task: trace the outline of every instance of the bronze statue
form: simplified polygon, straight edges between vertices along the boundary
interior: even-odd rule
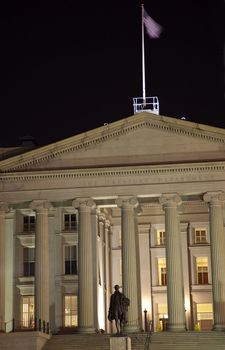
[[[123,325],[127,322],[126,315],[130,301],[124,294],[119,291],[120,288],[118,284],[114,286],[115,292],[111,295],[110,300],[110,304],[109,308],[108,317],[109,321],[111,321],[115,320],[116,330],[117,328],[117,334],[121,334],[123,329]]]

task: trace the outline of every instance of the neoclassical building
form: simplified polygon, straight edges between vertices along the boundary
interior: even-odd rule
[[[110,295],[115,284],[119,284],[122,290],[130,299],[126,332],[138,332],[151,326],[154,331],[225,330],[225,213],[224,209],[225,193],[225,130],[178,119],[142,112],[121,120],[43,147],[30,149],[23,148],[1,149],[0,174],[0,331],[7,332],[37,329],[48,334],[72,331],[83,333],[90,333],[103,330],[108,333],[112,331],[112,325],[107,319]]]

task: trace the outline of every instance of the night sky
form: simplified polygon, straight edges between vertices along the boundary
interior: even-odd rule
[[[114,1],[109,3],[105,1],[49,1],[2,1],[0,7],[0,47],[1,51],[0,78],[0,105],[1,113],[0,146],[16,146],[20,144],[20,137],[30,135],[34,137],[40,146],[57,141],[129,116],[133,114],[133,97],[142,97],[141,48],[141,1],[127,0]],[[169,0],[149,0],[143,2],[147,11],[164,29],[159,39],[150,39],[145,35],[146,69],[146,84],[147,96],[158,96],[160,104],[160,114],[177,118],[185,117],[189,121],[225,128],[224,83],[224,35],[225,31],[224,0]]]

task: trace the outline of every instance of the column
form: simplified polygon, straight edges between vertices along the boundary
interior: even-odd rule
[[[204,201],[209,202],[210,228],[211,252],[212,280],[213,307],[214,319],[214,325],[213,330],[218,331],[225,331],[225,275],[224,271],[225,265],[225,236],[223,220],[223,205],[225,200],[225,196],[224,192],[208,192],[203,197]]]
[[[93,257],[92,253],[93,249],[93,244],[91,216],[91,212],[95,205],[94,201],[90,199],[85,200],[77,200],[73,201],[73,206],[79,210],[79,222],[78,245],[78,279],[79,283],[78,294],[78,331],[81,333],[92,333],[95,331],[94,326],[94,309],[93,286]]]
[[[0,201],[0,331],[4,332],[8,332],[12,331],[13,327],[13,221],[14,213],[8,213],[6,219],[6,212],[8,212],[8,207],[6,203]]]
[[[117,199],[117,205],[121,207],[122,213],[121,212],[122,218],[122,276],[123,292],[130,300],[130,305],[128,308],[127,319],[127,323],[124,328],[124,331],[129,332],[139,332],[141,329],[141,316],[139,310],[138,296],[139,296],[138,288],[140,288],[140,284],[138,284],[138,276],[140,275],[140,271],[138,269],[139,264],[138,259],[138,239],[135,224],[135,208],[137,208],[139,204],[136,198],[131,198],[127,200]]]
[[[50,327],[52,334],[57,333],[56,318],[56,294],[57,290],[55,282],[56,270],[56,263],[55,265],[56,258],[56,256],[58,260],[58,255],[56,255],[55,247],[56,243],[55,224],[55,210],[53,209],[54,210],[49,210],[48,216],[49,236],[49,329]],[[61,246],[60,244],[60,248],[61,250]]]
[[[190,280],[189,263],[189,259],[188,261],[189,255],[188,240],[189,224],[184,222],[182,222],[180,226],[181,236],[181,250],[182,256],[183,270],[184,290],[184,299],[185,309],[186,327],[187,331],[192,329],[191,318],[191,302],[190,297],[191,293],[190,288]]]
[[[35,245],[35,307],[36,315],[35,315],[37,324],[36,325],[38,329],[44,332],[48,332],[49,322],[49,310],[50,306],[49,301],[49,246],[48,213],[50,207],[51,209],[51,204],[45,200],[35,200],[30,205],[31,209],[36,210],[36,222]]]
[[[181,200],[179,196],[175,194],[164,194],[160,199],[160,203],[163,204],[163,208],[165,212],[165,220],[166,242],[166,250],[167,286],[167,293],[168,315],[168,330],[177,332],[178,331],[186,331],[185,317],[184,296],[184,285],[182,269],[181,241],[180,236],[180,229],[178,213],[178,206],[181,204]]]
[[[109,306],[110,302],[110,288],[111,282],[110,284],[111,278],[110,280],[111,263],[110,248],[111,250],[110,243],[110,236],[111,228],[110,223],[107,219],[105,222],[105,248],[104,246],[105,252],[105,299],[105,319],[106,329],[105,327],[106,332],[110,332],[110,322],[109,322],[107,317],[108,315]]]

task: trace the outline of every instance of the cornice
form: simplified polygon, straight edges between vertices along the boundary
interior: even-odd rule
[[[108,178],[119,178],[157,176],[165,176],[197,175],[215,173],[225,173],[225,162],[217,162],[213,163],[197,163],[159,166],[118,167],[108,168],[95,168],[87,169],[52,171],[32,171],[28,172],[0,173],[0,182],[34,181],[49,181],[68,180],[75,179]]]
[[[139,115],[126,118],[121,120],[90,131],[85,133],[80,134],[62,141],[30,151],[24,154],[10,158],[0,162],[0,169],[6,171],[21,170],[27,167],[36,165],[39,163],[48,161],[64,154],[78,150],[85,149],[89,147],[126,134],[142,128],[148,128],[160,130],[171,133],[203,139],[212,142],[223,144],[225,144],[225,131],[221,129],[176,119],[162,116],[157,116],[147,113],[140,113]]]

